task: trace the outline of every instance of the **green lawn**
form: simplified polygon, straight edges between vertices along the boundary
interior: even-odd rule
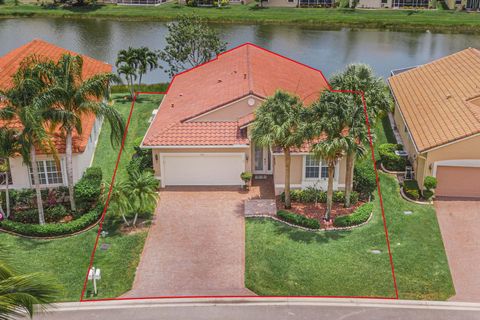
[[[328,295],[379,296],[394,297],[394,290],[378,196],[375,202],[374,217],[369,224],[351,231],[311,233],[298,230],[270,220],[248,219],[246,226],[246,283],[248,288],[261,295]],[[400,298],[411,299],[445,300],[455,293],[435,213],[433,206],[416,205],[400,198],[398,184],[395,178],[380,172],[381,186]],[[388,141],[381,127],[386,123],[379,122],[379,128],[374,128],[378,136],[377,144]],[[404,210],[413,210],[413,215],[403,215]],[[380,254],[371,254],[372,249],[382,250]]]
[[[7,1],[6,5],[0,6],[0,16],[24,16],[28,17],[37,16],[92,18],[109,18],[139,20],[161,20],[165,21],[174,19],[178,14],[194,12],[215,22],[236,23],[251,23],[296,24],[314,26],[325,28],[337,28],[346,26],[376,28],[385,28],[401,30],[425,30],[449,32],[480,32],[480,20],[478,14],[473,14],[444,10],[363,10],[341,9],[277,8],[256,9],[255,4],[247,5],[233,5],[223,8],[188,7],[171,3],[155,7],[135,6],[134,7],[109,5],[81,8],[48,8],[26,3],[17,6],[13,6],[13,1]]]
[[[59,301],[75,301],[79,300],[95,239],[97,228],[82,234],[68,238],[52,240],[31,240],[17,237],[6,234],[0,234],[0,242],[9,252],[9,264],[22,272],[41,272],[47,274],[57,281],[62,288],[62,292]],[[146,232],[125,236],[116,235],[101,239],[100,243],[104,242],[111,245],[107,251],[98,250],[94,266],[101,268],[102,278],[99,282],[99,297],[113,297],[118,296],[130,289],[132,284],[135,270],[146,236]]]
[[[141,95],[137,100],[133,111],[132,118],[128,128],[128,132],[124,148],[117,172],[116,180],[120,181],[126,177],[126,166],[130,160],[134,152],[133,147],[139,144],[145,133],[149,125],[148,121],[153,110],[159,106],[162,96],[160,95]],[[93,166],[98,166],[102,168],[104,180],[110,182],[112,177],[119,150],[119,146],[112,147],[110,140],[110,128],[107,122],[103,124],[99,139],[95,153],[93,162]],[[131,101],[123,99],[124,94],[114,94],[113,97],[115,101],[114,105],[124,117],[127,121],[131,106]]]
[[[12,253],[10,263],[22,272],[44,272],[56,279],[63,288],[59,301],[75,301],[79,299],[83,285],[84,279],[89,263],[90,255],[94,245],[97,228],[79,235],[62,239],[50,240],[29,240],[5,234],[0,234],[0,243],[8,247],[8,251]],[[130,289],[133,282],[135,272],[147,233],[145,231],[129,235],[123,235],[111,231],[109,236],[100,239],[99,246],[95,257],[94,266],[101,269],[102,278],[99,282],[99,293],[98,298],[117,297]],[[125,165],[132,156],[134,141],[143,136],[148,126],[148,120],[153,109],[158,106],[162,96],[145,96],[140,97],[135,107],[130,124],[124,151],[120,164],[117,178],[122,179],[126,174]],[[94,165],[102,167],[105,180],[111,180],[118,152],[118,147],[112,148],[109,137],[110,131],[108,124],[104,123],[99,139],[94,160]],[[120,98],[124,96],[117,93],[115,105],[126,119],[130,110],[131,102]],[[107,250],[99,249],[102,243],[110,245]],[[110,222],[106,222],[106,229],[110,226]],[[90,294],[91,284],[88,288]]]

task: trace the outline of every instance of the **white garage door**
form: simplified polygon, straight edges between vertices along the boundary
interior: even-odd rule
[[[168,186],[195,185],[243,185],[240,175],[245,169],[244,153],[228,153],[223,154],[213,153],[189,153],[187,154],[163,155],[163,185]]]

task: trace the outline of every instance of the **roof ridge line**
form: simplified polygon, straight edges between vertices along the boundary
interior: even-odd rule
[[[250,59],[250,54],[249,49],[250,45],[247,45],[246,48],[246,54],[247,72],[247,77],[249,89],[249,93],[253,93],[253,80],[251,68]]]

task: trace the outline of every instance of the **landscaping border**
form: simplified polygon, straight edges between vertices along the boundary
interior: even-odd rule
[[[433,205],[433,201],[419,201],[411,199],[404,193],[403,188],[402,186],[398,186],[400,187],[400,194],[402,197],[404,199],[408,201],[416,204],[425,205]]]
[[[4,229],[0,227],[0,231],[7,233],[11,235],[19,237],[28,239],[41,240],[51,240],[67,238],[81,234],[90,230],[97,226],[101,220],[101,216],[99,216],[98,220],[91,225],[83,229],[70,234],[67,234],[55,236],[48,236],[44,237],[36,236],[31,236],[18,233],[8,230]]]
[[[278,218],[275,216],[262,214],[254,215],[250,215],[244,218],[269,218],[275,221],[277,221],[287,225],[294,228],[300,229],[304,231],[315,233],[333,231],[346,231],[358,228],[359,227],[363,226],[370,222],[373,216],[373,209],[370,214],[368,219],[364,222],[360,224],[352,226],[346,227],[339,227],[325,228],[313,229],[300,226],[290,223]]]
[[[395,175],[404,173],[404,171],[391,171],[385,168],[382,162],[380,161],[379,160],[381,170],[388,174]]]

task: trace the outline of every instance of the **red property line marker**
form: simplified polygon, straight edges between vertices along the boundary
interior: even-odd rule
[[[121,145],[118,155],[107,198],[102,214],[94,246],[90,258],[89,266],[87,270],[81,295],[80,302],[87,302],[125,300],[147,300],[151,299],[192,298],[254,298],[258,299],[273,298],[343,298],[366,299],[372,299],[395,300],[399,299],[399,295],[389,237],[380,184],[376,163],[369,119],[368,118],[366,100],[362,91],[344,90],[334,90],[328,82],[322,71],[263,48],[251,43],[245,43],[218,55],[214,59],[188,70],[181,72],[173,77],[165,92],[135,92]],[[152,94],[167,94],[176,77],[217,60],[219,56],[246,45],[250,45],[282,58],[320,73],[331,92],[355,94],[361,95],[367,125],[369,141],[374,169],[376,177],[377,189],[381,210],[384,229],[388,251],[395,294],[395,297],[363,296],[153,296],[147,297],[117,298],[85,299],[84,298],[88,281],[88,274],[93,265],[99,239],[109,202],[118,167],[124,147],[125,142],[135,103],[138,96],[143,94],[147,95]]]

